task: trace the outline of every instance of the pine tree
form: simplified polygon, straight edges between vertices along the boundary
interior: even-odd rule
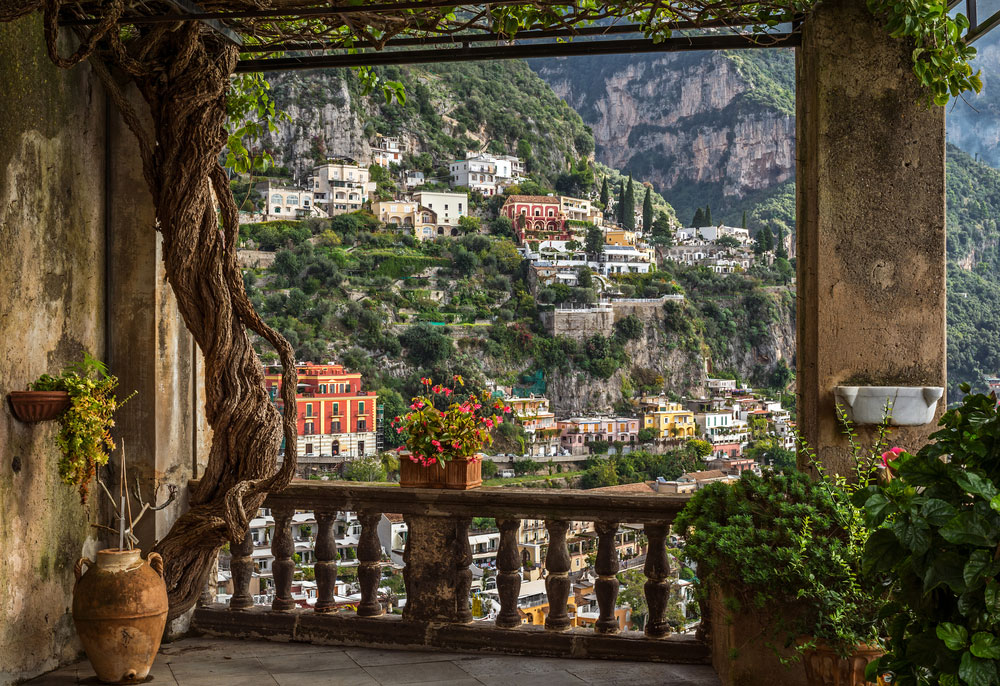
[[[713,222],[712,217],[710,205],[706,205],[705,212],[705,226],[713,226]]]
[[[608,187],[607,176],[603,177],[599,200],[603,208],[607,209],[608,205],[609,197],[609,191]]]
[[[695,228],[699,228],[704,226],[704,213],[703,209],[699,207],[696,211],[693,218],[691,223],[691,227]]]
[[[630,174],[625,194],[625,199],[621,226],[628,230],[635,230],[635,203],[634,186],[632,177]]]
[[[647,186],[643,204],[643,231],[648,232],[650,231],[653,223],[653,207],[651,197],[651,188]]]

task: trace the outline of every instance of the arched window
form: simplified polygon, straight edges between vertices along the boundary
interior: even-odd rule
[[[338,456],[340,452],[339,440],[333,440],[331,444],[331,456]]]
[[[282,195],[280,194],[274,193],[276,194],[272,194],[271,198],[271,202],[275,204],[283,204]]]
[[[539,208],[535,208],[534,212],[534,216],[541,216],[541,211]]]
[[[548,211],[548,216],[550,217],[554,216],[554,210],[550,208]]]
[[[299,196],[296,194],[292,194],[287,196],[286,203],[291,206],[297,206],[299,201]]]

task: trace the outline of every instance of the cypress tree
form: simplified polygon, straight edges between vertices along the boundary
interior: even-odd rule
[[[623,219],[622,224],[623,228],[630,230],[635,230],[635,203],[634,186],[632,177],[630,174],[625,194],[625,199],[623,211]]]
[[[619,185],[616,208],[616,222],[619,226],[623,225],[624,219],[625,193],[625,187],[624,180],[622,180]]]
[[[705,226],[713,226],[713,222],[712,217],[710,205],[706,205],[705,212]]]
[[[747,217],[746,210],[744,210],[742,214],[742,222],[741,227],[744,229],[748,228],[747,227]]]
[[[785,243],[785,233],[783,228],[779,225],[777,233],[777,238],[775,244],[775,256],[788,259],[788,252]]]
[[[651,197],[651,188],[647,186],[643,204],[643,231],[648,232],[650,231],[653,224],[653,207]]]
[[[703,209],[699,207],[696,211],[693,218],[691,223],[691,227],[695,228],[699,228],[704,225],[704,213]]]
[[[608,206],[609,196],[609,192],[607,180],[607,177],[605,176],[602,181],[599,200],[605,210]]]

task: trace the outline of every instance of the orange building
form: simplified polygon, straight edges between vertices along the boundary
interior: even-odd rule
[[[357,457],[376,454],[377,450],[377,397],[375,392],[361,390],[362,382],[361,374],[348,372],[339,364],[306,364],[297,365],[298,379],[296,398],[298,413],[298,455],[303,456],[334,456]],[[265,382],[272,399],[280,405],[281,372],[279,367],[266,367]]]

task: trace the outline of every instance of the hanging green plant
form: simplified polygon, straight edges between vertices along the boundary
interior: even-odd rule
[[[60,419],[60,429],[55,440],[62,453],[58,463],[60,476],[65,483],[78,487],[82,502],[86,502],[90,482],[96,471],[96,467],[107,463],[110,451],[116,449],[109,430],[114,425],[113,415],[117,408],[134,396],[135,392],[119,402],[114,393],[119,383],[117,377],[109,374],[106,365],[84,351],[84,360],[65,369],[59,376],[43,375],[28,387],[33,391],[64,391],[69,394],[70,406]]]

